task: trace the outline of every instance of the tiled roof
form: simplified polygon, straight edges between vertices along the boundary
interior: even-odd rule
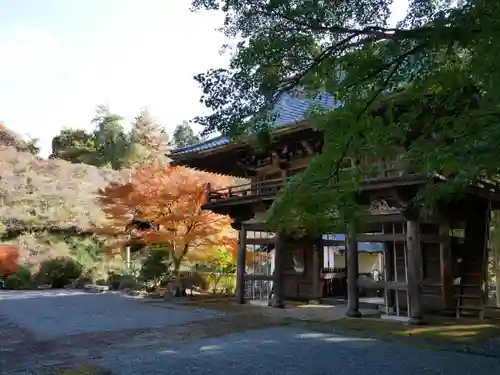
[[[335,108],[336,104],[331,96],[326,93],[321,93],[314,99],[300,98],[287,93],[284,93],[276,104],[273,111],[277,115],[273,127],[277,129],[293,125],[304,119],[306,116],[310,107],[314,105],[327,109],[328,108]],[[232,140],[224,136],[220,136],[204,141],[197,144],[191,145],[176,149],[171,152],[171,156],[182,154],[197,152],[218,147],[219,146],[230,143]]]

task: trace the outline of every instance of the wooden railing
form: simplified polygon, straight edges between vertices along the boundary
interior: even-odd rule
[[[258,196],[263,197],[276,195],[280,191],[287,181],[289,179],[276,179],[264,181],[249,183],[231,186],[218,189],[211,189],[209,184],[207,184],[206,191],[206,203],[212,203],[220,201],[233,200],[239,199],[247,197]]]
[[[254,197],[274,197],[283,187],[291,177],[284,179],[283,178],[256,182],[250,182],[243,184],[230,186],[222,188],[214,189],[211,188],[210,184],[207,184],[206,189],[206,200],[207,204],[224,201],[246,199]],[[403,176],[404,173],[402,169],[392,164],[381,166],[375,170],[364,180],[366,183],[382,181],[397,178]]]

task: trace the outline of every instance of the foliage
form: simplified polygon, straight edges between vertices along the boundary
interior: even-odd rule
[[[341,107],[329,111],[312,107],[307,123],[324,133],[323,149],[304,173],[294,178],[273,206],[270,219],[278,227],[304,227],[322,232],[321,223],[330,228],[355,219],[361,209],[355,201],[361,179],[369,172],[360,167],[347,171],[341,169],[347,156],[393,159],[397,152],[403,166],[423,175],[438,172],[447,178],[446,183],[429,186],[415,197],[414,203],[434,204],[436,198],[451,198],[463,192],[465,186],[479,178],[494,179],[498,175],[500,130],[498,119],[500,72],[497,67],[500,56],[500,42],[496,36],[500,30],[500,2],[483,0],[436,1],[410,0],[406,16],[396,26],[389,24],[392,0],[361,0],[341,3],[315,0],[192,0],[194,9],[222,10],[226,16],[222,31],[238,43],[232,50],[229,69],[214,69],[195,77],[204,90],[202,100],[213,112],[208,116],[198,119],[209,131],[217,130],[230,135],[267,133],[273,114],[269,111],[285,91],[311,98],[322,92],[328,92]]]
[[[83,273],[83,266],[70,257],[57,257],[57,258],[45,260],[41,263],[39,273],[38,271],[37,279],[41,282],[50,284],[52,288],[62,288],[70,282],[71,280],[76,279]]]
[[[199,135],[195,134],[189,123],[186,121],[176,126],[173,134],[173,138],[172,142],[175,148],[179,148],[195,144],[200,142],[201,138]]]
[[[98,225],[104,217],[99,206],[95,203],[96,189],[106,186],[109,181],[122,181],[127,172],[118,172],[105,168],[99,169],[95,167],[82,164],[72,164],[62,160],[40,160],[28,153],[19,152],[12,148],[0,148],[0,220],[6,228],[2,237],[9,228],[36,227],[73,227],[85,229]]]
[[[500,212],[494,211],[492,214],[491,230],[490,241],[491,257],[488,270],[489,281],[494,283],[496,287],[496,303],[497,307],[500,307]]]
[[[61,133],[52,139],[52,153],[50,156],[51,160],[55,158],[65,160],[74,163],[96,164],[96,151],[93,136],[82,129],[63,128],[60,132]]]
[[[12,274],[8,276],[15,275],[19,281],[19,283],[18,287],[23,287],[30,286],[33,276],[31,271],[27,266],[23,265],[19,265],[17,269],[14,274]]]
[[[106,186],[110,181],[122,181],[128,177],[128,171],[114,171],[108,168],[99,168],[83,164],[74,164],[61,160],[43,160],[30,153],[27,145],[13,136],[13,132],[4,127],[4,133],[0,128],[0,170],[0,249],[4,246],[13,246],[18,249],[19,263],[24,264],[36,273],[42,261],[53,257],[62,256],[72,257],[84,266],[96,278],[100,278],[112,269],[119,269],[124,264],[121,260],[104,256],[97,250],[104,246],[105,237],[96,236],[89,233],[93,227],[101,225],[106,218],[96,200],[96,189]]]
[[[84,163],[100,167],[108,166],[114,169],[120,169],[144,163],[159,162],[164,163],[168,161],[165,155],[167,151],[168,139],[165,129],[154,120],[147,109],[143,109],[135,119],[130,132],[126,132],[123,125],[123,120],[119,115],[112,113],[107,106],[98,106],[93,120],[94,130],[90,132],[76,128],[68,128],[62,129],[59,135],[53,138],[51,158],[63,159],[75,163]]]
[[[0,244],[0,278],[4,277],[12,273],[16,272],[18,268],[19,258],[19,247],[7,244]]]
[[[219,288],[222,280],[235,272],[235,266],[232,254],[225,250],[218,250],[211,256],[210,256],[205,265],[205,267],[208,271],[209,275],[208,279],[210,283],[212,291],[215,294]]]
[[[31,139],[31,138],[27,141],[23,140],[20,136],[10,129],[4,124],[0,121],[0,146],[9,147],[14,147],[17,151],[28,152],[34,154],[38,153],[37,139]]]
[[[166,163],[167,161],[166,155],[168,151],[169,139],[164,127],[157,123],[147,109],[143,109],[132,124],[130,135],[131,146],[127,161],[129,165],[143,164],[152,163],[158,161]]]
[[[5,280],[5,284],[4,284],[6,289],[10,289],[12,290],[19,289],[19,288],[21,285],[21,281],[20,277],[16,274],[15,273],[8,275]]]
[[[171,267],[172,263],[171,258],[171,249],[166,248],[162,247],[151,247],[142,265],[140,275],[141,279],[145,281],[151,281],[155,287],[161,282],[169,279],[171,272]]]
[[[230,221],[228,217],[218,215],[201,208],[205,200],[204,189],[208,181],[214,186],[225,184],[226,178],[196,171],[187,168],[152,165],[145,165],[135,170],[129,183],[113,183],[99,191],[99,200],[105,213],[109,220],[108,224],[102,228],[101,232],[122,237],[116,247],[120,249],[130,242],[149,244],[160,244],[171,250],[171,257],[175,274],[179,272],[181,262],[187,258],[193,261],[205,258],[207,250],[214,245],[229,245],[233,242],[228,235]],[[138,229],[130,224],[132,220],[152,223],[150,229]]]
[[[96,127],[94,134],[94,138],[97,160],[100,166],[107,165],[114,169],[120,169],[124,164],[124,162],[129,152],[130,143],[121,122],[123,118],[111,112],[109,108],[105,106],[98,106],[95,117],[92,122]]]

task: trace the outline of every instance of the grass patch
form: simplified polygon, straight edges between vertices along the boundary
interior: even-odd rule
[[[46,366],[33,370],[31,373],[35,375],[114,375],[111,371],[103,368],[91,365],[81,364],[75,364],[77,365],[50,366]]]
[[[345,318],[327,323],[333,328],[337,328],[350,331],[355,331],[399,338],[413,338],[422,340],[428,342],[449,342],[463,344],[476,344],[481,343],[493,338],[500,337],[500,321],[480,322],[473,322],[449,320],[443,320],[431,321],[428,325],[416,327],[394,322],[379,321],[374,319],[354,319]]]

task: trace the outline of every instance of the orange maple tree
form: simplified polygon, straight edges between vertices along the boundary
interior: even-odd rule
[[[7,244],[0,244],[0,279],[8,275],[17,271],[19,258],[19,248],[13,245]]]
[[[202,210],[202,206],[205,202],[205,187],[208,181],[213,187],[232,184],[232,178],[206,173],[179,166],[143,165],[134,171],[128,183],[112,183],[98,192],[100,205],[110,222],[100,231],[118,236],[117,248],[132,242],[155,245],[162,244],[169,249],[175,273],[178,274],[181,262],[187,259],[193,261],[207,259],[209,249],[234,249],[234,237],[230,232],[230,217],[219,215],[207,210]],[[141,230],[130,224],[135,221],[151,223],[150,229]]]

